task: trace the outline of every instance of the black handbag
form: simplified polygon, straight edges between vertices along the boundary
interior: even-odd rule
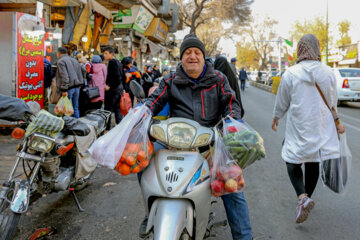
[[[100,97],[100,95],[99,88],[96,86],[92,87],[88,87],[86,91],[88,98],[91,100],[95,98]]]

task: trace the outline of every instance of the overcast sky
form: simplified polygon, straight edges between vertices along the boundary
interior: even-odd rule
[[[326,0],[255,0],[251,7],[254,16],[268,16],[275,19],[279,22],[277,28],[276,27],[278,34],[284,38],[287,38],[290,30],[296,20],[303,21],[306,19],[310,20],[318,16],[326,17]],[[356,42],[360,40],[360,1],[356,0],[328,0],[329,6],[329,16],[330,30],[335,39],[339,39],[339,34],[337,30],[337,23],[345,19],[349,20],[351,23],[350,33],[349,34],[353,42]],[[222,39],[219,44],[219,45],[229,57],[233,57],[236,55],[235,48],[235,41]]]

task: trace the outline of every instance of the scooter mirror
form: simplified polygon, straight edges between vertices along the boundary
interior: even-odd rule
[[[142,87],[137,81],[133,80],[130,83],[130,89],[136,98],[141,99],[145,98],[145,94],[144,91]]]

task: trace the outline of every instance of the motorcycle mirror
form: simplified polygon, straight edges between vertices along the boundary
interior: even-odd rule
[[[141,99],[145,98],[145,94],[144,91],[142,87],[137,81],[133,80],[130,83],[130,89],[136,98]]]

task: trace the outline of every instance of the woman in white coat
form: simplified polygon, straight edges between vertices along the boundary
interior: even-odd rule
[[[302,37],[298,44],[297,51],[298,57],[297,64],[286,71],[283,76],[278,91],[274,108],[272,128],[277,132],[278,120],[287,113],[287,121],[284,145],[282,151],[282,157],[286,163],[289,176],[298,198],[296,222],[301,223],[306,220],[310,211],[316,203],[310,198],[314,191],[319,177],[319,163],[322,161],[339,157],[339,143],[337,132],[344,133],[344,127],[340,122],[336,127],[334,123],[334,119],[339,121],[336,113],[337,109],[337,92],[336,79],[334,74],[329,67],[321,63],[321,58],[318,39],[313,34],[309,34]],[[317,83],[332,111],[329,110],[316,87],[315,83]],[[303,163],[305,166],[305,185],[303,179],[303,172],[301,168]]]

